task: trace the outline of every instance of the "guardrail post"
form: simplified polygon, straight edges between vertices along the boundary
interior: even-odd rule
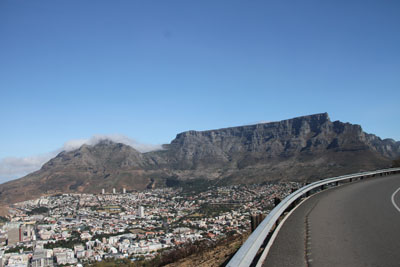
[[[258,226],[257,223],[256,215],[250,215],[251,227],[251,232],[253,232],[256,228]]]
[[[263,214],[252,214],[251,216],[250,214],[251,224],[251,232],[253,232],[255,230],[265,217],[265,215]]]
[[[274,205],[276,208],[277,204],[278,206],[281,201],[278,197],[277,197],[275,197],[274,200]]]

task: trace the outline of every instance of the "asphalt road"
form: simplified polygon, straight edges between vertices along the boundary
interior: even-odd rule
[[[326,190],[309,198],[304,202],[291,214],[283,225],[265,260],[263,266],[273,267],[290,266],[349,266],[353,267],[362,266],[400,266],[400,175],[393,175],[384,177],[370,178],[357,182]]]

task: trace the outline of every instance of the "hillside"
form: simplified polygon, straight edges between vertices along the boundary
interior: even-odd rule
[[[67,152],[63,151],[44,165],[41,169],[22,178],[0,185],[0,203],[11,203],[34,198],[47,194],[74,192],[82,192],[99,193],[103,187],[109,192],[115,187],[119,192],[124,187],[128,190],[142,190],[148,188],[182,185],[194,179],[200,179],[212,184],[223,185],[242,183],[258,183],[271,180],[296,180],[309,181],[331,176],[367,170],[389,167],[393,159],[400,156],[400,143],[390,139],[382,140],[374,135],[363,132],[361,126],[337,121],[331,122],[327,113],[323,113],[275,122],[205,131],[189,131],[178,134],[175,139],[162,150],[141,153],[129,146],[104,140],[93,146],[84,145],[76,150]]]

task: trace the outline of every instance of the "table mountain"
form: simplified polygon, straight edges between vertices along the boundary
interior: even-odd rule
[[[0,185],[0,202],[11,203],[37,197],[46,194],[73,192],[84,192],[99,193],[103,187],[108,193],[114,188],[120,191],[124,187],[128,190],[140,190],[159,187],[180,185],[191,182],[197,179],[214,185],[225,185],[241,183],[259,183],[264,181],[281,180],[311,181],[316,179],[360,171],[389,167],[393,159],[400,156],[400,143],[390,139],[383,140],[374,135],[363,132],[361,126],[337,121],[332,122],[327,113],[323,113],[276,122],[267,123],[205,131],[189,131],[178,134],[170,144],[164,145],[162,150],[142,153],[127,145],[104,140],[93,146],[85,145],[74,151],[62,152],[45,164],[40,170],[18,179]]]

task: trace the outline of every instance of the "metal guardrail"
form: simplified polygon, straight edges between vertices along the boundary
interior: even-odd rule
[[[393,169],[388,169],[366,172],[347,175],[324,179],[307,185],[299,189],[288,196],[277,205],[260,224],[249,237],[246,241],[227,264],[228,267],[246,267],[251,266],[254,260],[259,253],[260,248],[264,245],[266,239],[273,229],[273,227],[277,225],[280,218],[288,209],[304,196],[308,196],[311,190],[318,188],[324,189],[324,186],[333,183],[337,186],[340,181],[349,180],[350,183],[353,180],[379,175],[387,175],[400,172],[400,168],[391,168]]]

